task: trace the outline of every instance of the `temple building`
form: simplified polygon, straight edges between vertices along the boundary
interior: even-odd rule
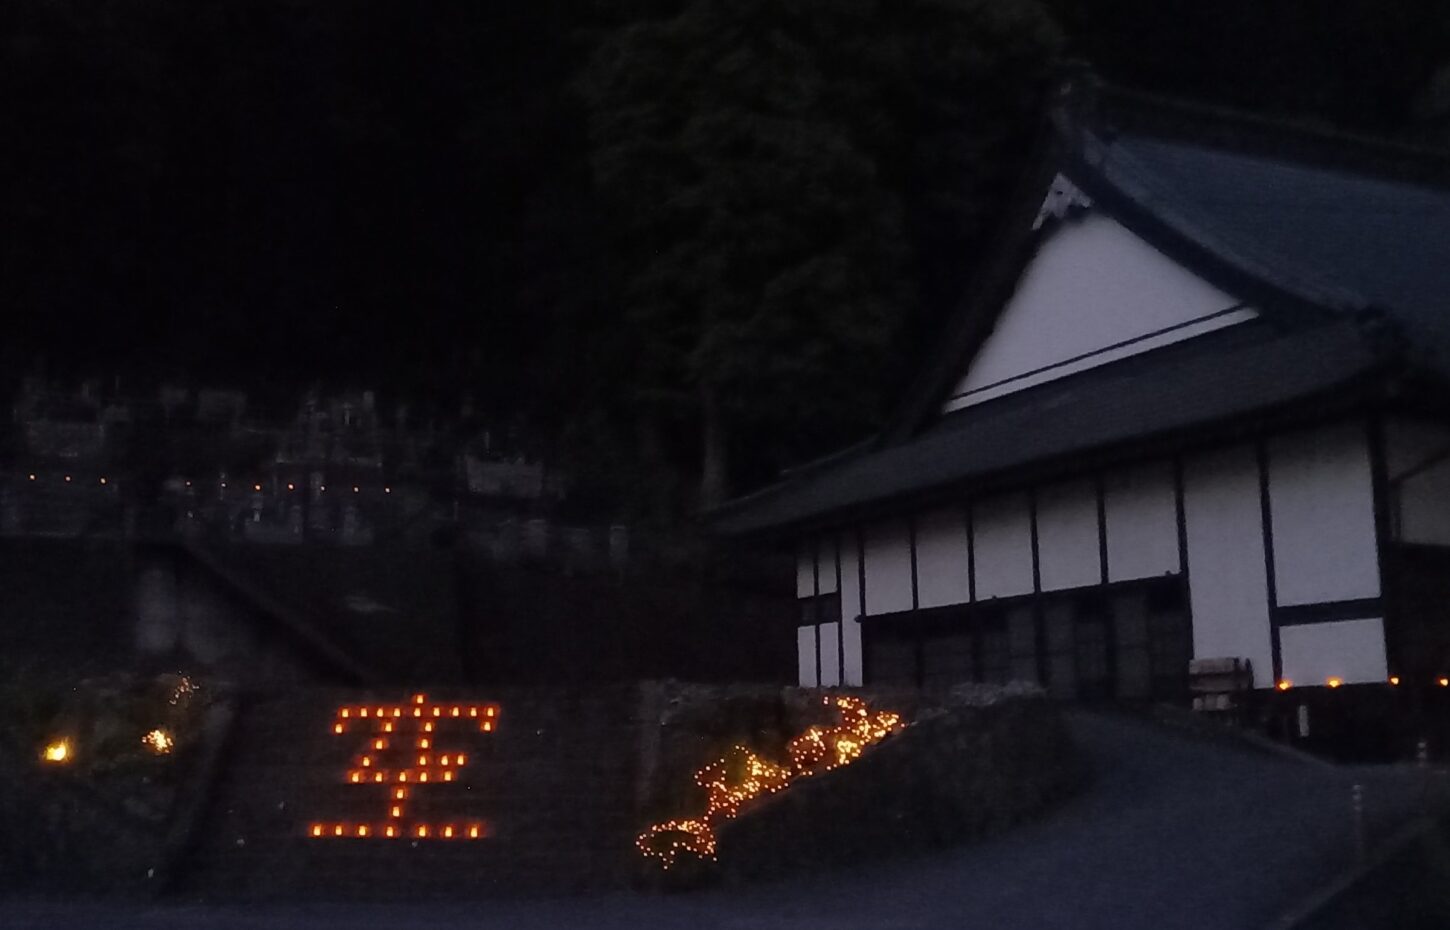
[[[797,546],[798,678],[803,685],[925,685],[1028,678],[1065,698],[1176,698],[1186,694],[1191,660],[1240,660],[1255,689],[1450,685],[1450,407],[1450,165],[1426,152],[1129,95],[1077,77],[1064,86],[1013,206],[918,381],[874,439],[716,511],[715,528],[731,537]]]

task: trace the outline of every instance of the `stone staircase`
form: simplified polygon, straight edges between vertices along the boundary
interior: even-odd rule
[[[380,899],[465,898],[617,887],[627,882],[635,863],[637,745],[633,688],[578,690],[423,691],[421,704],[410,692],[311,690],[255,699],[242,706],[209,810],[198,825],[193,845],[176,870],[171,892],[188,899]]]

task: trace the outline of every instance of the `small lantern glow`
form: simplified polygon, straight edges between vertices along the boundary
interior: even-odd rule
[[[154,753],[158,755],[170,754],[174,746],[174,738],[167,731],[158,728],[149,732],[142,738],[142,742]]]
[[[1285,679],[1281,679],[1276,685],[1277,689],[1281,691],[1286,691],[1290,689],[1293,684],[1291,680]]]
[[[1389,684],[1393,686],[1397,686],[1400,682],[1399,676],[1391,676],[1389,679]]]
[[[343,724],[339,723],[335,724],[333,730],[335,734],[341,734],[344,732],[344,728]]]
[[[68,762],[70,758],[70,742],[64,738],[50,743],[44,748],[42,755],[43,761],[54,764],[62,764]]]
[[[1343,683],[1342,679],[1338,677],[1331,677],[1326,680],[1326,684],[1329,688],[1334,689],[1340,687]]]
[[[311,836],[316,837],[321,837],[323,834],[323,826],[320,824],[314,824],[311,828]]]
[[[468,833],[470,839],[474,839],[479,838],[481,831],[480,827],[477,825],[470,825]]]
[[[1450,678],[1444,677],[1438,678],[1438,685],[1442,687],[1450,687]]]
[[[446,838],[452,838],[454,834],[454,829],[451,825],[443,827],[443,836]]]

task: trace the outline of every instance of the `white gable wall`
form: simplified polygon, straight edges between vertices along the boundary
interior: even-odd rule
[[[1104,213],[1092,213],[1064,223],[1046,239],[1019,282],[1017,289],[944,407],[947,412],[1255,318],[1252,309],[1237,309],[1239,301],[1202,280],[1147,244]]]

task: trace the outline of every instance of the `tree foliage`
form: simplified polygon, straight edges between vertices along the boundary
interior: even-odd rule
[[[734,2],[693,0],[670,17],[623,24],[600,43],[581,84],[589,104],[591,165],[610,228],[609,257],[625,342],[633,349],[632,401],[675,425],[700,423],[706,503],[718,497],[724,447],[766,447],[773,455],[752,457],[746,468],[775,465],[869,429],[882,413],[890,354],[932,288],[921,272],[943,273],[925,241],[965,243],[978,233],[996,198],[983,188],[1001,176],[991,156],[1004,139],[1018,137],[1054,49],[1055,32],[1034,6],[971,0]],[[952,280],[959,285],[965,260],[957,255]]]

